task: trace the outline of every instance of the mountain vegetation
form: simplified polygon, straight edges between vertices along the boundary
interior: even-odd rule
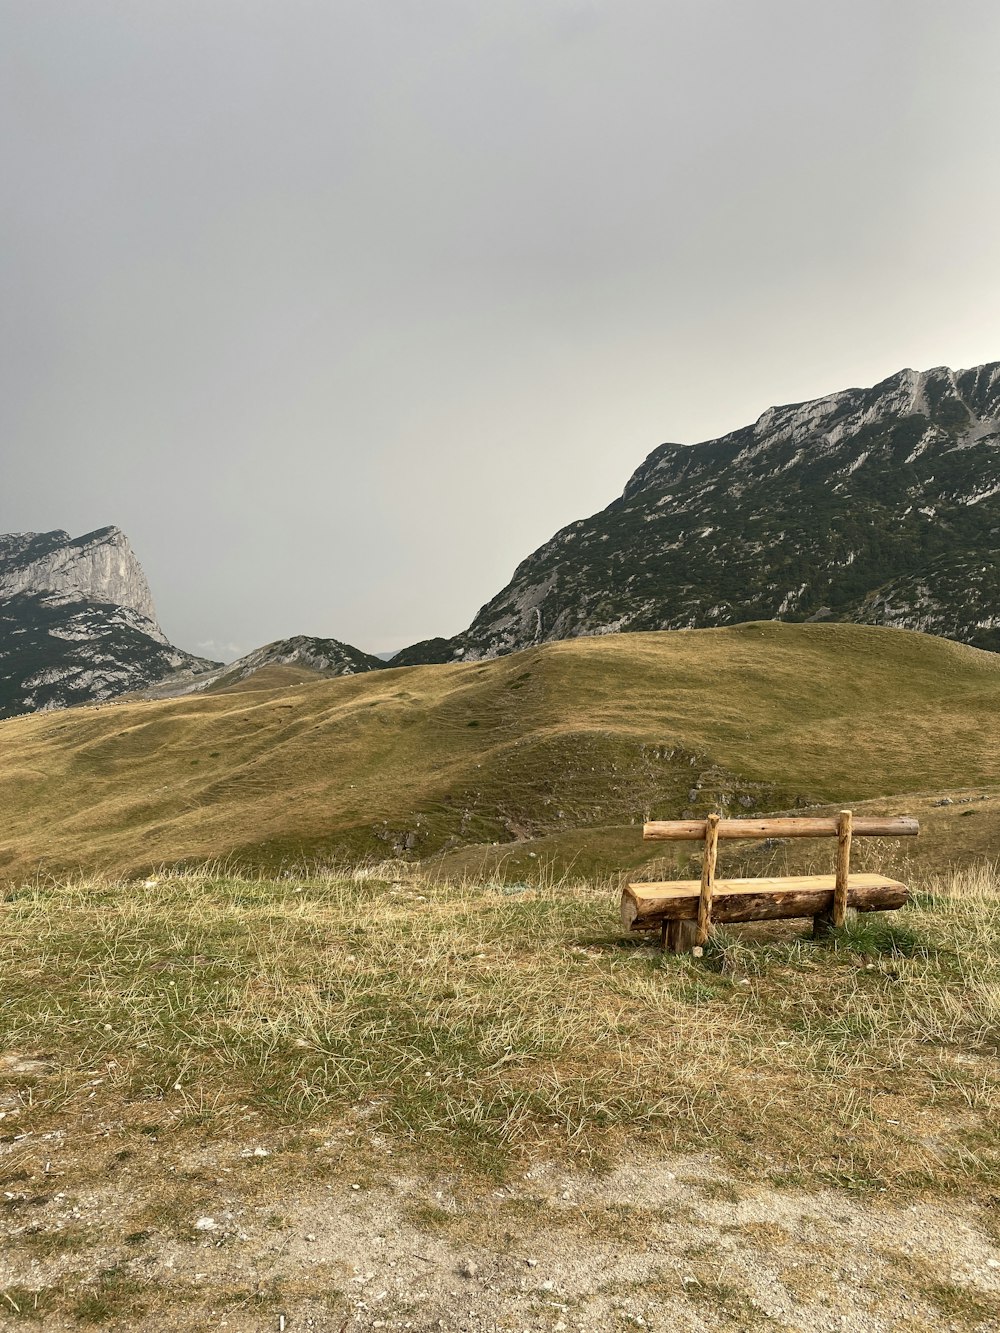
[[[155,625],[136,611],[115,604],[91,601],[60,594],[26,594],[0,600],[0,718],[36,711],[48,711],[110,698],[142,687],[171,673],[182,672],[189,679],[192,671],[215,665],[171,646],[156,631]]]
[[[1000,1166],[1000,1078],[995,1037],[1000,989],[1000,882],[988,866],[913,879],[914,903],[888,920],[861,920],[816,943],[794,922],[719,931],[700,960],[669,955],[620,934],[613,883],[568,881],[534,887],[481,878],[448,883],[409,866],[374,872],[243,877],[217,868],[132,881],[39,877],[6,893],[1,916],[0,1096],[4,1237],[0,1274],[4,1327],[195,1333],[224,1324],[232,1329],[491,1328],[560,1328],[563,1305],[588,1329],[693,1328],[720,1333],[841,1327],[982,1332],[997,1325],[996,1181]]]

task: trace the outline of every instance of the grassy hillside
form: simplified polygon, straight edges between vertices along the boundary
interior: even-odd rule
[[[0,874],[14,879],[37,869],[133,871],[161,863],[225,857],[268,868],[309,858],[440,854],[462,845],[553,838],[723,805],[733,813],[1000,784],[1000,657],[919,634],[846,625],[793,625],[768,622],[725,629],[617,636],[554,643],[495,661],[399,669],[328,681],[257,676],[240,688],[180,699],[127,702],[13,719],[0,724]]]

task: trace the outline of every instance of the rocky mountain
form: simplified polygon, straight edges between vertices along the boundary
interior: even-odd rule
[[[521,563],[508,586],[483,607],[468,630],[452,639],[427,640],[396,655],[391,665],[494,657],[549,640],[624,631],[710,627],[753,620],[844,621],[916,629],[1000,652],[1000,362],[969,369],[903,370],[872,388],[846,390],[809,402],[768,409],[754,424],[698,445],[663,444],[635,471],[622,496],[598,514],[569,525]]]
[[[192,678],[186,671],[153,687],[143,693],[161,698],[235,685],[267,667],[297,667],[321,677],[346,676],[385,668],[386,662],[338,640],[305,636],[294,637],[272,642],[227,665],[218,665],[207,673]]]
[[[0,534],[0,600],[26,593],[62,593],[100,603],[116,605],[136,612],[154,624],[161,638],[151,593],[143,571],[122,531],[113,525],[74,539],[62,530],[40,533]]]
[[[200,672],[218,665],[172,646],[159,626],[146,577],[124,534],[117,527],[107,527],[73,539],[64,531],[0,535],[0,717],[103,700],[138,689],[175,671]]]

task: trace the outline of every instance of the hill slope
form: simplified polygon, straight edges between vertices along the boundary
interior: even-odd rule
[[[556,643],[496,661],[378,672],[269,689],[235,690],[15,719],[0,724],[0,875],[19,876],[38,867],[134,870],[163,862],[231,856],[246,864],[272,866],[309,856],[430,854],[463,844],[505,842],[699,811],[717,803],[738,813],[811,801],[835,801],[1000,782],[1000,657],[929,636],[857,626],[762,623],[711,631],[613,636]]]
[[[758,619],[851,621],[923,630],[1000,651],[1000,362],[965,371],[902,371],[871,389],[850,389],[812,402],[768,409],[755,424],[697,446],[664,444],[650,454],[617,500],[595,516],[569,525],[521,563],[509,584],[481,610],[469,629],[452,640],[429,640],[402,651],[391,665],[488,658],[546,641],[612,632],[722,625]]]

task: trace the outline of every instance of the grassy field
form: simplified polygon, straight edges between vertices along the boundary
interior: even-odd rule
[[[1000,880],[987,866],[921,884],[909,909],[856,923],[817,945],[790,924],[718,934],[701,960],[661,955],[645,941],[621,939],[613,891],[583,882],[520,890],[500,881],[447,883],[394,866],[344,877],[266,879],[187,873],[148,883],[38,881],[8,890],[0,903],[0,1185],[6,1228],[0,1321],[47,1320],[46,1327],[164,1327],[217,1327],[206,1311],[228,1311],[227,1327],[276,1328],[276,1312],[325,1291],[326,1328],[347,1328],[350,1269],[310,1269],[308,1190],[371,1196],[401,1177],[447,1178],[451,1197],[479,1198],[459,1209],[428,1190],[405,1206],[422,1255],[442,1238],[513,1253],[562,1231],[570,1248],[604,1235],[615,1254],[648,1234],[648,1217],[606,1198],[561,1216],[502,1191],[540,1162],[583,1171],[597,1181],[631,1158],[651,1169],[667,1154],[681,1154],[698,1198],[732,1210],[748,1190],[821,1191],[924,1207],[929,1199],[960,1199],[989,1211],[1000,1190]],[[294,1285],[271,1289],[262,1276],[225,1285],[212,1231],[249,1232],[251,1214],[273,1260],[296,1235],[304,1257]],[[954,1286],[942,1268],[920,1329],[938,1326],[938,1314],[964,1330],[1000,1313],[1000,1302]],[[757,1328],[760,1313],[693,1253],[681,1259],[722,1313],[707,1327]],[[776,1227],[757,1222],[756,1242],[774,1250]],[[192,1270],[180,1285],[171,1274],[175,1262]],[[934,1285],[924,1268],[911,1290]],[[635,1327],[612,1318],[590,1327]]]
[[[178,699],[128,702],[9,720],[0,725],[0,876],[15,881],[36,871],[136,873],[156,866],[228,858],[231,865],[272,870],[396,855],[442,859],[473,846],[489,861],[494,843],[547,858],[558,870],[574,864],[585,873],[644,859],[631,840],[640,820],[720,807],[741,813],[828,802],[841,803],[955,791],[988,794],[1000,790],[1000,657],[926,635],[846,625],[793,625],[768,622],[719,630],[613,636],[556,643],[492,662],[400,669],[323,682],[264,672],[237,689]],[[976,833],[974,850],[998,854],[1000,846]]]
[[[363,1113],[367,1127],[420,1154],[463,1154],[470,1165],[501,1174],[538,1145],[597,1161],[632,1133],[661,1149],[712,1147],[751,1174],[852,1185],[963,1188],[971,1182],[1000,1183],[1000,1146],[994,1134],[1000,1029],[1000,899],[996,877],[981,869],[925,886],[904,913],[865,918],[820,947],[788,925],[718,933],[704,963],[662,956],[646,939],[621,939],[614,895],[605,888],[567,884],[519,892],[505,885],[369,877],[267,880],[181,875],[147,885],[89,881],[29,885],[8,892],[1,907],[4,993],[0,1048],[45,1065],[30,1104],[6,1108],[37,1128],[80,1109],[80,1097],[127,1125],[204,1119],[218,1135],[230,1118],[259,1113],[273,1126],[334,1125]]]

